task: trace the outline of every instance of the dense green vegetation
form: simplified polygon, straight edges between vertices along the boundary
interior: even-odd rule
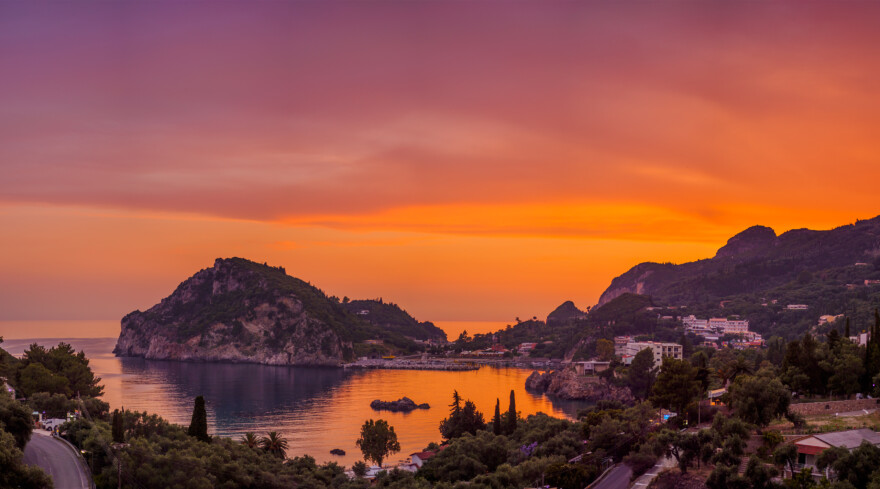
[[[320,346],[322,352],[331,356],[337,347],[342,349],[345,359],[350,360],[357,356],[396,353],[411,353],[424,350],[424,346],[412,340],[445,339],[445,334],[430,322],[418,322],[395,304],[378,301],[350,301],[328,296],[317,287],[287,274],[283,268],[256,263],[242,258],[217,259],[214,267],[199,272],[182,283],[169,298],[145,312],[134,311],[123,319],[123,324],[137,320],[160,326],[180,343],[204,335],[220,326],[219,332],[245,347],[256,344],[275,350],[288,343],[298,331],[300,308],[307,315],[308,321],[336,334],[339,345],[330,334]],[[275,325],[258,338],[244,324],[257,317],[256,309],[265,305],[270,308],[266,313]],[[365,345],[366,340],[383,340],[385,345]],[[372,311],[366,316],[356,315],[362,309]]]
[[[23,462],[23,451],[32,434],[33,422],[30,408],[19,402],[4,388],[3,382],[8,381],[13,384],[15,375],[21,363],[0,347],[0,368],[3,374],[0,380],[0,487],[7,488],[38,489],[48,489],[53,487],[52,481],[43,471],[38,468],[26,466]],[[0,344],[4,339],[0,337]]]
[[[350,300],[346,297],[342,301],[343,307],[349,312],[355,314],[361,311],[369,311],[363,318],[372,324],[380,327],[386,331],[398,334],[405,337],[421,340],[446,340],[445,332],[430,322],[419,322],[396,304],[379,299],[373,300]]]
[[[7,488],[38,489],[45,489],[53,487],[51,480],[44,472],[38,468],[25,465],[22,460],[24,447],[31,435],[32,419],[29,411],[6,392],[0,392],[0,487]]]

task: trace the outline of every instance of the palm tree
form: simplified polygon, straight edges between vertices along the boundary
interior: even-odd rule
[[[286,455],[285,452],[288,447],[288,443],[286,439],[276,432],[268,432],[266,437],[263,437],[260,441],[260,447],[265,451],[283,459]]]
[[[260,441],[256,434],[252,432],[248,432],[243,435],[241,439],[241,443],[249,448],[256,448],[260,445]]]

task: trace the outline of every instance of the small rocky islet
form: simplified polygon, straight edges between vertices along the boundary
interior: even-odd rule
[[[375,410],[383,410],[395,412],[409,412],[418,409],[428,409],[431,407],[426,403],[417,404],[411,399],[405,396],[395,401],[384,401],[377,399],[371,402],[370,407]]]

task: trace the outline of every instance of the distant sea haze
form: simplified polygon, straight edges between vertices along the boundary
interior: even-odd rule
[[[21,321],[0,321],[0,335],[6,339],[45,338],[118,338],[120,331],[120,320],[25,320]],[[490,333],[504,328],[515,321],[431,321],[437,326],[445,331],[450,342],[454,340],[465,330],[471,335],[479,333]]]
[[[361,426],[366,419],[386,419],[395,429],[401,442],[401,452],[391,457],[391,463],[423,449],[428,443],[440,441],[439,423],[448,413],[453,389],[474,402],[487,418],[491,417],[497,398],[501,400],[502,410],[506,410],[510,391],[515,391],[517,409],[525,416],[541,411],[556,417],[573,418],[587,403],[555,400],[525,391],[525,380],[531,371],[522,369],[484,367],[476,371],[350,370],[339,368],[286,367],[249,364],[197,363],[114,357],[112,351],[116,338],[99,338],[10,339],[1,344],[4,349],[18,356],[34,341],[48,347],[62,340],[85,352],[93,369],[105,387],[104,399],[113,407],[155,413],[176,424],[189,425],[195,396],[206,397],[210,434],[237,438],[250,431],[262,434],[268,431],[280,431],[290,442],[289,456],[312,455],[320,462],[335,461],[348,466],[362,457],[355,444]],[[396,400],[406,395],[418,403],[428,403],[432,408],[408,413],[374,411],[369,407],[372,400]],[[344,449],[347,455],[339,457],[329,454],[334,447]]]

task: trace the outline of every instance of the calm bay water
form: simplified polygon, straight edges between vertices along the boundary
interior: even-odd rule
[[[524,415],[542,412],[559,417],[572,417],[584,403],[561,402],[527,392],[523,385],[530,370],[483,367],[476,371],[461,372],[394,370],[346,370],[335,368],[280,367],[245,364],[191,363],[114,357],[111,352],[116,338],[73,338],[65,341],[84,351],[105,388],[103,399],[113,406],[159,414],[173,423],[189,425],[194,396],[202,395],[206,398],[210,433],[238,438],[245,432],[280,431],[289,441],[288,456],[309,454],[320,462],[332,460],[348,466],[361,458],[355,443],[364,420],[383,418],[396,428],[402,451],[391,458],[391,462],[421,450],[431,441],[440,441],[439,422],[447,416],[453,388],[465,399],[471,399],[488,419],[493,414],[496,398],[501,398],[501,409],[506,411],[510,389],[515,391],[517,409]],[[374,411],[368,406],[373,399],[396,400],[404,395],[419,403],[430,403],[431,409],[400,413]],[[21,354],[32,341],[47,346],[57,345],[59,339],[9,339],[1,346],[12,354]],[[331,456],[329,451],[335,448],[346,450],[346,456]]]

